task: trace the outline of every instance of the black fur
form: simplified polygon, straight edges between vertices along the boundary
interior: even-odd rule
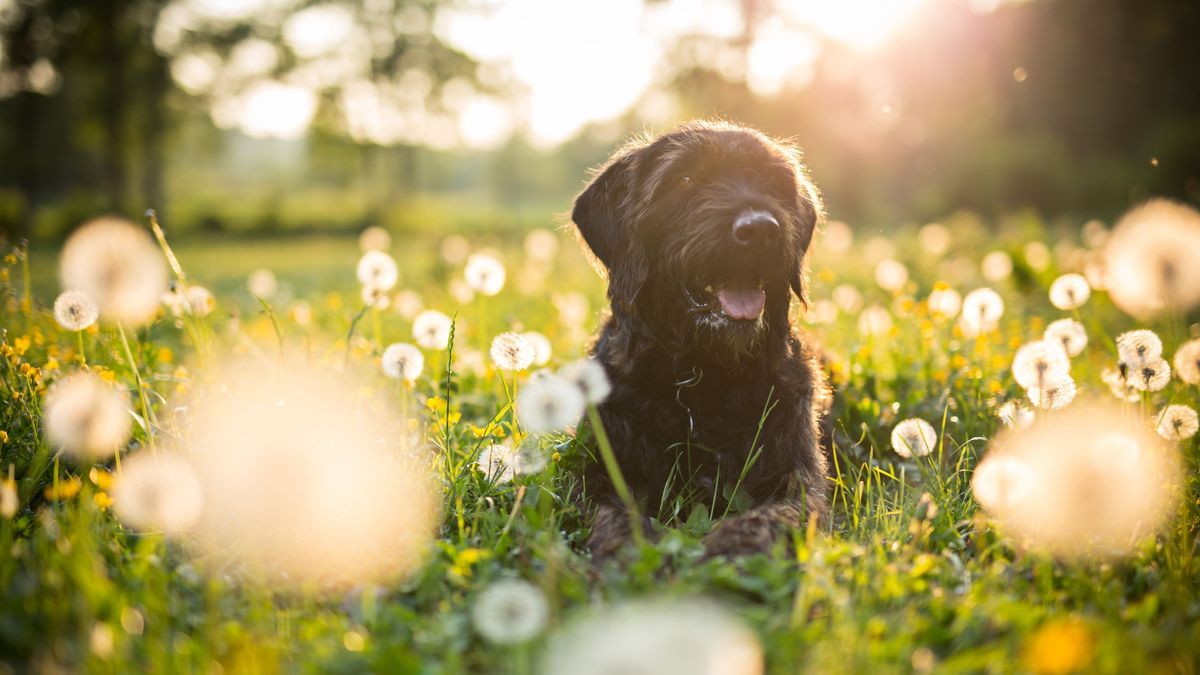
[[[725,495],[742,476],[738,491],[753,500],[752,510],[718,524],[706,540],[710,555],[732,555],[769,550],[780,530],[801,525],[810,515],[827,516],[829,486],[820,428],[831,398],[815,352],[790,321],[791,294],[806,302],[804,259],[821,212],[816,190],[806,178],[797,150],[755,131],[726,123],[694,122],[655,139],[635,141],[616,153],[575,201],[572,218],[585,243],[608,274],[611,315],[603,324],[594,351],[614,385],[600,412],[624,476],[638,500],[652,509],[686,483],[690,497],[723,510]],[[629,534],[629,523],[602,463],[595,459],[589,464],[584,481],[596,507],[589,546],[598,558],[613,554]],[[765,290],[765,306],[758,320],[732,320],[702,288],[734,278],[752,278]],[[764,245],[741,245],[732,234],[733,221],[748,209],[769,213],[779,223],[773,239]],[[743,476],[756,437],[759,454]]]

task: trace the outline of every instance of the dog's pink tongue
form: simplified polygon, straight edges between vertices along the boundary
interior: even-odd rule
[[[756,286],[742,286],[735,285],[727,287],[717,288],[717,296],[724,313],[733,319],[748,320],[755,319],[762,313],[765,303],[765,290]]]

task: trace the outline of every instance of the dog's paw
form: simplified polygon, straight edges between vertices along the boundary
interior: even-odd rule
[[[779,533],[779,524],[767,518],[756,514],[729,518],[721,522],[703,539],[706,559],[719,558],[736,558],[761,553],[766,554],[772,551]]]

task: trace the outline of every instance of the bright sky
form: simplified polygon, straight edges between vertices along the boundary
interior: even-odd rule
[[[304,135],[319,106],[315,91],[335,87],[341,91],[338,103],[350,134],[358,139],[386,143],[416,140],[438,146],[495,147],[517,129],[525,129],[537,145],[549,148],[573,136],[587,123],[613,119],[633,107],[651,125],[673,115],[671,101],[654,94],[654,85],[664,77],[666,52],[681,35],[698,33],[726,37],[740,35],[742,28],[737,0],[663,0],[649,4],[639,0],[468,0],[439,15],[432,29],[444,40],[485,64],[484,74],[516,83],[522,93],[513,100],[499,100],[480,94],[465,82],[451,83],[442,96],[446,108],[458,111],[452,118],[426,105],[432,84],[419,72],[407,72],[397,86],[380,86],[365,80],[362,66],[369,57],[373,36],[338,2],[318,4],[290,16],[281,28],[285,39],[306,62],[283,82],[263,81],[279,58],[276,48],[264,40],[248,39],[224,65],[215,53],[198,50],[179,55],[171,70],[187,91],[214,93],[213,119],[222,127],[236,127],[253,136],[295,138]],[[757,94],[772,95],[790,82],[804,82],[817,55],[819,35],[861,50],[873,49],[903,27],[919,5],[932,0],[779,0],[778,11],[759,31],[744,64],[735,64]],[[188,24],[266,16],[296,0],[175,0],[165,11],[154,39],[168,50]],[[429,21],[419,13],[401,18],[412,25]]]

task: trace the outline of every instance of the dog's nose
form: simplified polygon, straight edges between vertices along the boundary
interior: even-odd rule
[[[733,236],[738,243],[746,245],[764,243],[774,238],[779,231],[779,224],[775,217],[768,212],[750,209],[743,212],[735,219],[733,226]]]

